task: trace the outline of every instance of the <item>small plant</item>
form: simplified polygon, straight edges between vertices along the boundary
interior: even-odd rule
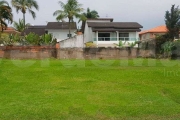
[[[136,46],[137,42],[133,42],[128,44],[130,46],[128,47],[132,47]]]
[[[118,44],[114,43],[116,46],[120,47],[124,47],[126,43],[126,40],[124,43],[120,40]]]
[[[168,41],[166,42],[164,44],[163,43],[161,47],[162,51],[163,55],[164,53],[164,57],[166,57],[166,55],[169,59],[172,54],[172,50],[174,46],[175,46],[173,42],[169,41]]]
[[[89,47],[96,47],[96,45],[92,42],[88,42],[84,44],[86,45],[84,46]]]

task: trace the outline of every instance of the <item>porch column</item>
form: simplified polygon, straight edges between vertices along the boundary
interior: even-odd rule
[[[98,46],[98,31],[96,31],[96,43],[97,41],[96,45]]]
[[[117,35],[117,41],[119,41],[119,31],[116,31]]]
[[[138,32],[136,30],[136,41],[138,41]]]

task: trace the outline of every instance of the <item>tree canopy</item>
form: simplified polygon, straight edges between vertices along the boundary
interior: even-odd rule
[[[7,26],[6,20],[11,23],[13,22],[13,17],[12,10],[7,1],[3,0],[1,1],[0,2],[0,20],[1,30],[3,31]]]
[[[26,24],[25,21],[25,15],[28,10],[29,12],[35,20],[36,16],[36,15],[34,11],[33,10],[34,7],[36,10],[39,10],[39,7],[37,2],[35,1],[37,0],[12,0],[11,2],[13,7],[16,8],[17,14],[20,10],[23,14],[24,26],[24,28]]]
[[[56,10],[53,14],[54,16],[58,16],[56,18],[57,21],[61,21],[60,20],[64,22],[65,21],[64,19],[68,18],[69,26],[69,35],[71,34],[70,29],[71,31],[71,24],[69,23],[73,22],[75,16],[75,18],[81,18],[82,13],[84,9],[82,8],[82,4],[81,4],[76,0],[68,0],[67,3],[63,3],[62,1],[59,1],[60,7],[61,5],[61,10]]]
[[[165,17],[165,21],[168,31],[168,36],[172,41],[175,37],[178,38],[179,38],[180,22],[180,13],[179,6],[175,7],[175,5],[172,5],[171,9],[170,11],[166,11]]]

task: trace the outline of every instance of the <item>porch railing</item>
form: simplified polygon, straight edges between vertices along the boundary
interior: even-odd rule
[[[98,37],[98,41],[118,41],[118,39],[115,37]],[[139,39],[131,37],[119,37],[119,42],[120,41],[138,41]],[[94,41],[97,41],[97,38],[94,38]]]

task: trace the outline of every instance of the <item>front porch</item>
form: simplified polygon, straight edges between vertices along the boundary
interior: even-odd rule
[[[124,47],[125,46],[129,46],[129,44],[131,44],[137,41],[139,41],[138,33],[136,32],[117,32],[119,31],[113,32],[98,32],[98,31],[94,33],[95,37],[93,39],[93,43],[97,45],[98,46],[110,47],[114,47],[118,45],[115,44],[119,44],[119,41],[122,41]]]

